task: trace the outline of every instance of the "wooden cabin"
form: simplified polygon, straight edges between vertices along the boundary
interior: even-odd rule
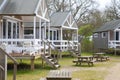
[[[57,13],[53,13],[50,17],[51,24],[49,25],[51,26],[50,31],[50,39],[52,43],[53,44],[58,48],[63,51],[67,51],[68,49],[69,43],[73,44],[72,47],[77,46],[78,42],[78,27],[71,13],[72,12],[55,12]],[[77,44],[74,44],[75,43]]]
[[[3,45],[3,44],[7,45],[6,47],[6,51],[9,53],[15,52],[17,53],[21,53],[21,52],[26,50],[27,51],[34,52],[29,55],[34,55],[35,52],[43,48],[42,41],[42,39],[46,39],[46,28],[49,27],[50,21],[49,19],[47,7],[45,0],[3,0],[1,1],[0,2],[0,35],[0,44]],[[49,29],[51,28],[47,28]]]
[[[108,22],[101,26],[101,27],[94,31],[93,37],[94,47],[96,49],[101,49],[116,48],[120,48],[120,20],[115,20]]]
[[[41,56],[42,59],[51,66],[55,68],[61,67],[60,66],[55,59],[53,63],[53,61],[51,61],[51,59],[47,57],[45,57],[49,55],[44,55],[46,54],[46,47],[51,47],[47,45],[46,45],[44,40],[49,40],[49,44],[51,42],[54,46],[63,51],[64,51],[68,50],[69,44],[70,42],[72,47],[76,46],[78,42],[78,27],[71,13],[72,12],[57,12],[53,14],[49,17],[46,2],[45,0],[0,0],[0,47],[3,47],[6,51],[8,53],[13,57],[17,59],[30,59],[31,61],[31,68],[33,71],[34,67],[34,59],[35,59]],[[71,38],[66,38],[66,36],[68,36]],[[44,54],[40,51],[43,50]],[[51,50],[49,48],[49,54]],[[76,42],[76,44],[73,43]],[[67,32],[69,33],[64,33]]]

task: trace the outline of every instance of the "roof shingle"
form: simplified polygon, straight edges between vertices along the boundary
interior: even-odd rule
[[[53,14],[52,14],[50,18],[51,20],[51,26],[62,26],[62,25],[67,17],[69,13],[70,12],[57,12]]]
[[[34,14],[37,4],[38,6],[38,1],[40,0],[9,0],[3,11],[0,12],[0,14],[7,14],[5,15],[14,14],[12,15],[17,14],[18,15],[23,14],[27,15]]]
[[[120,23],[120,20],[114,20],[106,23],[102,26],[94,31],[95,32],[101,32],[105,31],[112,30],[116,29]]]

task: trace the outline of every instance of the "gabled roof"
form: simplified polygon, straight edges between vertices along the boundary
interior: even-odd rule
[[[93,32],[101,32],[111,30],[113,30],[119,27],[120,23],[120,20],[114,20],[106,23],[102,26]]]
[[[62,26],[62,25],[70,12],[55,12],[57,13],[53,13],[50,18],[51,22],[51,26]]]
[[[2,4],[4,0],[0,0],[0,6]]]
[[[3,11],[0,12],[0,15],[33,15],[36,13],[34,13],[38,4],[39,0],[9,0]],[[0,2],[1,4],[1,0]]]

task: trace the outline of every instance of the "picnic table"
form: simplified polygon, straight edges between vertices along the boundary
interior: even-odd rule
[[[71,73],[69,71],[63,70],[52,70],[47,74],[49,75],[45,78],[48,80],[72,80]]]
[[[77,64],[76,65],[80,64],[81,65],[83,63],[88,63],[89,66],[93,66],[95,61],[93,60],[93,56],[79,56],[77,59],[77,60],[72,61]]]
[[[109,57],[104,54],[106,53],[95,53],[94,52],[93,57],[96,58],[96,61],[102,61],[100,62],[104,61],[109,60]]]

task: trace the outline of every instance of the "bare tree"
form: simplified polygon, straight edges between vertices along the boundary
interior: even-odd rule
[[[83,23],[84,18],[88,13],[89,15],[89,11],[93,8],[93,6],[96,4],[94,0],[47,0],[49,9],[50,14],[51,13],[56,12],[60,12],[61,11],[62,12],[67,11],[71,11],[77,23],[81,22],[82,21]]]
[[[120,19],[120,13],[119,15],[120,11],[120,0],[111,0],[111,5],[110,6],[106,6],[105,13],[107,21],[113,20],[116,19]]]

